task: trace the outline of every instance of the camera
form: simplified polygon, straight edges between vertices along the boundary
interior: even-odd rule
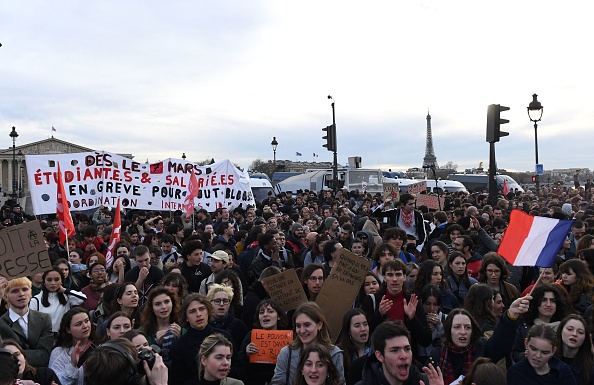
[[[138,353],[137,372],[142,375],[146,375],[144,367],[143,362],[146,361],[150,370],[153,368],[155,361],[155,353],[160,353],[161,351],[160,347],[156,345],[151,345],[150,348],[145,347],[141,349]]]

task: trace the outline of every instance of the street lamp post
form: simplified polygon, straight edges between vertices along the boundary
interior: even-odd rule
[[[12,138],[13,144],[12,150],[13,155],[12,164],[13,165],[12,170],[12,192],[13,200],[16,196],[17,186],[17,181],[16,174],[17,170],[16,159],[16,146],[15,148],[16,138],[19,136],[17,132],[16,133],[16,129],[13,125],[11,133],[8,135]]]
[[[530,120],[534,123],[535,142],[535,169],[539,162],[538,155],[537,124],[541,119],[543,112],[543,107],[537,99],[537,94],[533,94],[533,99],[527,108],[528,115]],[[536,174],[535,177],[536,191],[536,195],[538,199],[540,190],[540,175]]]
[[[20,149],[17,154],[18,160],[17,165],[18,171],[17,194],[18,198],[22,198],[23,196],[23,159],[24,155],[22,151]]]
[[[273,151],[273,169],[272,173],[273,175],[276,170],[276,152],[278,144],[276,137],[273,137],[271,144]]]

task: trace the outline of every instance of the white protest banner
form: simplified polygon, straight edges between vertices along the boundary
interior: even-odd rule
[[[170,158],[154,164],[139,163],[119,155],[107,152],[88,152],[84,153],[36,155],[26,155],[27,172],[34,213],[38,215],[56,213],[56,194],[57,166],[59,161],[62,172],[66,193],[71,210],[87,210],[102,206],[115,207],[120,197],[122,208],[165,211],[184,210],[183,205],[192,169],[195,173],[199,189],[198,196],[195,200],[195,206],[213,212],[219,207],[233,208],[250,204],[255,204],[247,172],[240,171],[228,160],[223,160],[210,165],[200,166],[185,160]]]
[[[416,194],[418,193],[427,191],[427,182],[425,181],[421,181],[415,183],[409,184],[407,189],[409,194]]]

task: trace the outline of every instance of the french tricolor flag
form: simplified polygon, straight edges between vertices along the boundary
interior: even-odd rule
[[[513,210],[510,216],[510,223],[506,230],[498,250],[498,254],[502,256],[510,263],[515,266],[528,266],[551,267],[565,239],[571,228],[573,220],[562,220],[544,217],[537,217],[529,215],[519,210]]]

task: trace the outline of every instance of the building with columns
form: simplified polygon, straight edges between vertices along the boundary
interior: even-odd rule
[[[13,150],[12,146],[7,149],[0,150],[0,184],[1,190],[0,199],[0,203],[3,204],[13,196],[16,195],[19,202],[25,210],[30,207],[30,199],[25,159],[25,155],[58,154],[89,152],[96,151],[96,150],[85,147],[58,139],[52,136],[51,138],[31,143],[15,146],[14,150],[15,158],[13,164]],[[131,154],[119,154],[125,157],[133,158]]]

